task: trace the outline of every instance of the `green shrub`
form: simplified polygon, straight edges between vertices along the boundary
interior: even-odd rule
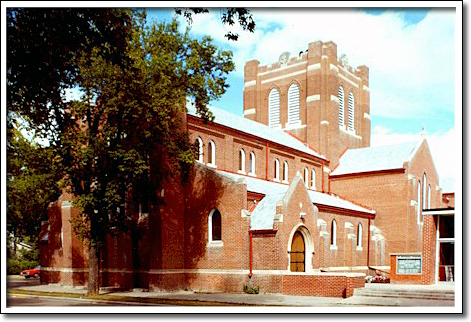
[[[244,285],[244,292],[248,294],[259,294],[259,286],[254,286]]]
[[[8,259],[7,262],[7,274],[10,275],[19,275],[23,270],[30,269],[34,268],[40,264],[36,261],[22,260]]]

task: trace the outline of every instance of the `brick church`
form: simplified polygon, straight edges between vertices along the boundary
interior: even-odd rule
[[[423,265],[420,274],[410,281],[422,284],[436,283],[440,264],[426,262],[437,253],[437,216],[425,216],[426,210],[453,209],[453,195],[443,195],[439,186],[438,175],[426,140],[391,146],[371,147],[369,68],[365,66],[351,67],[345,55],[338,56],[335,42],[310,42],[307,50],[296,55],[282,53],[278,62],[262,67],[257,60],[248,61],[245,66],[243,118],[212,106],[214,122],[203,123],[189,100],[184,124],[199,148],[198,159],[186,184],[172,180],[157,192],[165,202],[155,208],[142,205],[125,211],[137,211],[139,220],[136,231],[122,234],[119,238],[108,237],[101,257],[101,285],[131,289],[242,292],[245,285],[258,286],[261,292],[322,296],[352,296],[354,288],[364,286],[366,274],[390,274],[392,254],[419,254]],[[41,238],[42,283],[59,283],[73,286],[86,284],[88,268],[86,249],[73,233],[69,219],[79,211],[71,206],[70,196],[64,195],[50,207],[49,221],[43,222]]]

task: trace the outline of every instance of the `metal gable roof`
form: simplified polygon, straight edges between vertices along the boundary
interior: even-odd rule
[[[264,139],[308,154],[326,160],[325,156],[311,149],[299,140],[287,133],[279,129],[275,129],[262,124],[231,113],[219,108],[211,106],[208,106],[209,110],[214,114],[214,123],[216,123]],[[187,106],[188,114],[199,118],[195,109],[191,102],[187,102]]]
[[[414,155],[422,141],[411,142],[392,145],[352,149],[347,150],[341,157],[339,161],[339,164],[330,175],[339,175],[355,173],[359,173],[403,168],[405,162],[410,160]]]

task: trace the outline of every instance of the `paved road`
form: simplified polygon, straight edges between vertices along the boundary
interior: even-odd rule
[[[7,307],[28,306],[50,306],[48,307],[57,306],[123,306],[123,303],[104,302],[96,301],[87,301],[79,299],[59,298],[48,297],[40,296],[35,296],[19,294],[9,296],[7,303]],[[131,303],[126,305],[132,305]],[[27,313],[26,309],[24,313]]]

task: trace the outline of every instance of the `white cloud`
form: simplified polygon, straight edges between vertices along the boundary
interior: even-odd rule
[[[406,115],[410,118],[421,118],[426,112],[433,117],[454,111],[454,40],[455,14],[452,10],[432,9],[423,20],[416,24],[405,25],[403,14],[391,11],[378,16],[370,15],[351,9],[294,9],[252,9],[257,26],[255,34],[243,33],[238,42],[228,44],[224,39],[225,29],[220,22],[219,15],[201,15],[195,19],[192,30],[197,34],[211,34],[227,48],[233,50],[238,76],[243,78],[244,65],[247,60],[256,58],[264,65],[276,62],[282,51],[289,51],[294,55],[307,49],[308,44],[318,40],[335,42],[338,47],[338,57],[343,53],[347,54],[351,66],[366,65],[370,68],[371,115],[395,118]]]

